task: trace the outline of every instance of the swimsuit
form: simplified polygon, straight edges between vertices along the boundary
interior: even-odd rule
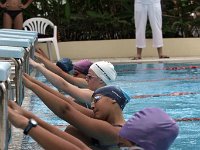
[[[6,10],[5,8],[4,13],[7,13],[12,19],[13,21],[16,17],[16,16],[22,12],[22,10]]]
[[[89,147],[92,148],[93,148],[93,146],[100,149],[104,150],[108,150],[110,148],[119,148],[118,144],[114,144],[102,145],[99,143],[99,141],[93,138],[92,139],[92,144],[93,142],[92,146]]]
[[[99,148],[103,150],[108,150],[110,148],[119,148],[118,144],[111,144],[105,145],[101,145],[97,139],[92,138],[92,140],[93,146]],[[115,127],[122,127],[122,125],[112,125]]]

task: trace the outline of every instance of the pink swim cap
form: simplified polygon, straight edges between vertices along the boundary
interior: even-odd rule
[[[93,63],[89,60],[88,59],[84,59],[79,61],[75,63],[74,64],[74,69],[82,73],[83,74],[87,75],[88,73],[88,71],[90,67]]]

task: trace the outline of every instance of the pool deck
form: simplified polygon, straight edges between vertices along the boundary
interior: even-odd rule
[[[146,57],[139,60],[134,60],[131,58],[109,58],[93,59],[89,59],[94,62],[105,60],[103,61],[108,61],[115,64],[116,63],[154,63],[158,62],[161,63],[167,63],[174,62],[172,63],[185,62],[191,62],[198,61],[196,62],[200,61],[200,57],[173,57],[162,59],[160,59],[156,57]],[[74,62],[79,60],[80,59],[75,59],[73,60]]]

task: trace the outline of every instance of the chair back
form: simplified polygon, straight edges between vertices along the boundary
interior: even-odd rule
[[[52,61],[52,57],[51,52],[52,51],[51,46],[53,42],[54,47],[56,52],[57,60],[60,60],[60,56],[58,44],[57,39],[57,26],[55,25],[49,20],[45,18],[38,17],[34,17],[27,20],[23,23],[23,26],[24,30],[34,31],[38,32],[38,43],[47,43],[47,48],[49,53],[49,57]]]
[[[49,26],[54,29],[55,25],[49,20],[45,18],[37,17],[33,18],[31,18],[27,20],[23,23],[23,26],[24,30],[36,31],[41,34],[45,35],[46,34],[46,30],[48,26]]]

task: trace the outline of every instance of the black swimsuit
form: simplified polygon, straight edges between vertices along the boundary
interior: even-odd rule
[[[118,148],[119,147],[118,144],[111,144],[105,145],[101,145],[97,139],[92,138],[92,140],[93,146],[94,146],[103,150],[106,150],[110,148]],[[122,125],[112,125],[115,127],[122,127]]]
[[[7,13],[12,19],[13,21],[15,19],[17,15],[18,15],[23,11],[21,10],[9,10],[5,9],[4,12],[5,13]]]

